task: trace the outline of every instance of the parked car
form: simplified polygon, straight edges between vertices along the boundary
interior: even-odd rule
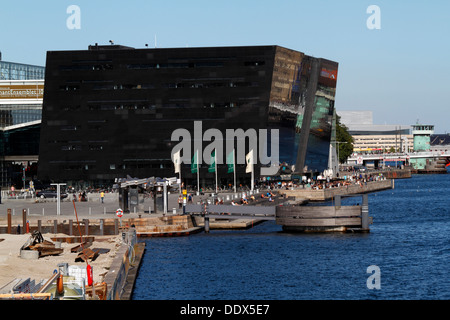
[[[43,198],[41,199],[52,198],[57,198],[57,194],[56,190],[41,190],[36,193],[36,197]],[[67,198],[66,197],[68,196],[67,193],[63,192],[62,191],[60,195],[61,199]]]

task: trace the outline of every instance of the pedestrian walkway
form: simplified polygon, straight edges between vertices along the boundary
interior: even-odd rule
[[[81,219],[86,218],[96,219],[107,218],[114,218],[117,210],[120,206],[118,193],[105,193],[104,201],[101,203],[100,193],[87,194],[88,201],[82,202],[77,201],[73,203],[73,199],[71,195],[60,202],[60,216],[57,215],[57,203],[56,199],[3,199],[0,205],[0,224],[6,223],[7,215],[7,210],[11,209],[13,221],[22,221],[22,214],[23,210],[27,210],[27,219],[31,222],[39,220],[62,219],[75,218],[75,213],[74,204],[79,218]],[[225,192],[214,195],[210,193],[206,193],[197,196],[196,192],[192,192],[192,203],[195,204],[205,203],[214,204],[216,198],[221,199],[226,203],[230,203],[233,200],[240,200],[242,193]],[[142,210],[136,212],[124,213],[124,218],[135,218],[148,216],[155,217],[160,217],[165,214],[161,211],[155,213],[154,206],[154,199],[150,197],[144,197],[140,195],[140,207]],[[184,210],[179,208],[178,203],[179,193],[172,193],[168,195],[168,206],[167,215],[178,214],[182,214]]]

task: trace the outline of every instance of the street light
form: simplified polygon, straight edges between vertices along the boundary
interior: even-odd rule
[[[62,185],[67,185],[64,183],[53,183],[50,185],[56,185],[57,187],[57,215],[59,216],[61,212],[60,207],[61,202],[60,187]]]

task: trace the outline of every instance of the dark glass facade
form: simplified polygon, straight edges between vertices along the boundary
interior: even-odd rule
[[[323,171],[328,165],[321,161],[304,160],[307,154],[328,159],[328,150],[322,149],[325,144],[329,148],[331,118],[333,111],[336,80],[332,81],[330,74],[337,75],[337,63],[309,57],[299,52],[276,46],[224,47],[161,49],[136,49],[114,45],[110,46],[90,46],[88,51],[50,51],[47,56],[38,176],[42,180],[74,181],[79,180],[105,182],[128,175],[141,178],[153,176],[168,177],[175,176],[171,155],[172,148],[180,142],[171,140],[171,133],[180,128],[187,129],[194,139],[194,121],[201,121],[203,133],[211,128],[218,129],[225,135],[226,129],[278,129],[280,133],[280,161],[295,165],[295,172],[307,165],[309,170]],[[220,185],[226,185],[233,177],[225,164],[217,166]],[[207,163],[200,166],[201,185],[205,185],[214,179],[214,173],[209,173]],[[238,164],[236,170],[239,183],[248,183],[250,175],[245,173],[245,164]],[[183,164],[182,175],[187,184],[196,180],[196,174],[190,173],[190,164]],[[259,168],[256,164],[254,178],[258,178]],[[206,147],[212,141],[202,141],[202,148]],[[305,127],[306,117],[310,123]],[[224,151],[222,162],[226,156]]]
[[[280,47],[276,47],[276,51],[269,107],[269,126],[280,130],[280,161],[293,166],[291,171],[299,173],[306,172],[321,172],[327,168],[336,86],[338,64],[332,61],[310,57],[295,51]]]

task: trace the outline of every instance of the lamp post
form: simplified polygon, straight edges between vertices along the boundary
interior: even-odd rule
[[[65,185],[67,184],[63,183],[53,183],[50,185],[56,185],[57,187],[57,215],[59,216],[61,212],[60,208],[61,202],[61,195],[60,186]]]

